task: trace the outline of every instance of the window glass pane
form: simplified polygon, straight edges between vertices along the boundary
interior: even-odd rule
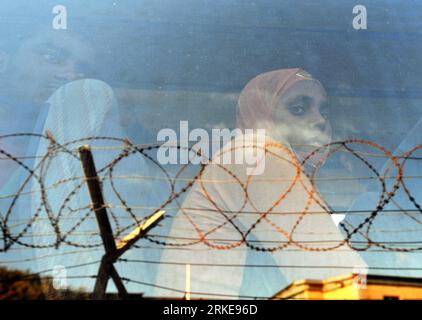
[[[121,277],[129,278],[128,291],[153,296],[183,296],[187,286],[185,277],[190,274],[190,290],[204,297],[270,297],[294,281],[304,279],[323,279],[353,272],[412,277],[421,277],[421,142],[422,120],[421,4],[417,2],[372,1],[359,6],[355,1],[150,0],[50,1],[5,0],[0,7],[0,208],[4,235],[0,241],[7,266],[39,272],[65,266],[67,286],[93,288],[95,280],[86,276],[96,275],[104,249],[77,150],[86,143],[91,146],[115,240],[121,240],[157,210],[165,210],[166,217],[121,258],[115,265]],[[231,143],[240,143],[244,158],[234,164],[235,149]],[[167,146],[175,139],[180,148]],[[214,163],[200,163],[205,157]],[[86,261],[89,265],[71,268]],[[225,155],[233,161],[223,162]]]

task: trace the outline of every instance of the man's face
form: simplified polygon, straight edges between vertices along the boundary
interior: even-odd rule
[[[55,34],[50,33],[29,40],[22,44],[15,57],[13,68],[12,84],[18,93],[36,103],[44,103],[54,91],[68,82],[81,78],[85,76],[84,72],[87,66],[92,60],[93,54],[90,47],[75,36]]]
[[[280,97],[275,113],[275,123],[273,131],[274,137],[287,142],[293,145],[306,145],[319,146],[331,142],[331,127],[326,118],[328,100],[325,91],[317,81],[299,81],[294,84]]]

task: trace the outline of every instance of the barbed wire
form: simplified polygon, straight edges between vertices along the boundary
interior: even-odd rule
[[[300,159],[286,146],[272,142],[263,146],[247,145],[241,148],[262,149],[266,155],[291,166],[293,177],[261,179],[251,174],[244,180],[229,166],[215,162],[213,158],[209,158],[195,166],[190,163],[174,166],[161,164],[153,155],[163,144],[132,144],[128,139],[102,136],[82,138],[60,143],[51,135],[21,133],[0,136],[0,140],[6,140],[11,143],[18,138],[36,139],[39,147],[35,155],[15,155],[5,149],[0,149],[0,164],[9,163],[9,170],[20,177],[12,183],[4,183],[0,196],[0,207],[1,251],[6,252],[16,245],[35,249],[54,248],[64,245],[85,249],[101,247],[101,240],[93,222],[95,218],[87,191],[78,153],[78,147],[88,143],[92,145],[92,151],[102,153],[95,158],[100,164],[98,172],[107,201],[105,206],[111,218],[115,240],[120,239],[154,213],[164,209],[168,214],[158,228],[162,234],[148,234],[144,240],[166,247],[192,247],[200,242],[213,250],[231,250],[243,245],[252,250],[265,251],[290,250],[294,248],[305,251],[331,251],[347,246],[356,250],[368,250],[375,247],[387,251],[409,252],[422,250],[422,245],[414,247],[398,247],[397,244],[420,243],[416,241],[378,241],[373,235],[383,231],[374,227],[378,218],[391,216],[408,218],[407,227],[396,230],[383,230],[387,234],[409,234],[420,230],[410,224],[422,225],[421,205],[413,194],[412,186],[407,181],[420,181],[421,175],[406,173],[406,163],[422,160],[417,154],[422,145],[418,145],[401,154],[396,154],[371,141],[356,139],[333,142],[313,149]],[[353,181],[357,180],[379,181],[379,196],[372,209],[360,210],[334,210],[324,201],[317,187],[319,181]],[[326,215],[337,215],[352,214],[362,216],[356,224],[341,222],[339,226],[344,234],[344,239],[334,240],[331,246],[309,246],[308,242],[296,239],[296,235],[319,233],[301,231],[300,226],[309,216]],[[319,176],[321,169],[337,152],[346,153],[365,167],[369,175],[329,177]],[[221,205],[208,190],[207,184],[233,185],[244,193],[242,199],[238,199],[240,210],[231,210]],[[250,187],[259,183],[268,188],[289,185],[266,210],[262,210],[253,198]],[[299,211],[286,210],[282,205],[291,198],[295,188],[299,188],[307,194],[306,202],[298,205]],[[193,189],[200,191],[208,203],[207,207],[193,207],[180,201]],[[269,241],[275,246],[265,247],[257,245],[260,241],[251,240],[249,236],[263,231],[269,234],[279,234],[280,240]],[[133,184],[153,194],[161,201],[148,206],[148,199],[139,194],[139,200],[128,197]],[[230,243],[225,245],[217,244],[211,236],[221,230],[238,234],[238,240],[226,239]],[[191,155],[204,159],[204,153],[194,147],[169,146],[179,151],[184,149]],[[298,216],[293,226],[289,231],[279,223],[284,215]],[[225,174],[226,179],[211,179],[205,176],[213,166]],[[381,172],[369,159],[382,158],[388,159],[389,166]],[[181,237],[167,235],[173,221],[182,218],[186,220],[182,229],[176,225],[172,230]],[[197,224],[197,216],[217,223],[211,223],[207,231]],[[242,227],[238,222],[246,215],[252,216],[252,224]],[[236,152],[237,146],[220,152],[220,158],[227,152]],[[156,174],[142,174],[147,168],[154,168]],[[406,198],[406,206],[397,199],[400,192],[401,199]],[[127,166],[131,167],[130,174],[125,173]],[[198,237],[182,237],[185,233]]]

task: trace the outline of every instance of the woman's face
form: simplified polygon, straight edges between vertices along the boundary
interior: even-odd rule
[[[327,119],[328,98],[325,91],[319,83],[315,81],[299,81],[292,85],[279,99],[275,112],[275,118],[273,132],[274,138],[287,142],[293,145],[308,145],[319,146],[331,142],[331,126]]]
[[[29,98],[40,104],[44,103],[59,87],[71,81],[84,77],[83,68],[92,63],[93,52],[90,45],[80,40],[78,36],[74,35],[57,36],[48,32],[47,34],[37,36],[23,43],[15,55],[13,84],[23,97]]]

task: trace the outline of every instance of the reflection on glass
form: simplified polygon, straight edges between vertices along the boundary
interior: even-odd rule
[[[306,169],[301,164],[305,151],[328,144],[331,138],[331,126],[324,115],[328,97],[320,82],[301,69],[284,69],[261,74],[250,81],[240,94],[237,112],[237,123],[240,129],[266,129],[265,158],[258,160],[266,163],[262,174],[253,176],[247,174],[243,164],[220,164],[219,158],[228,152],[235,156],[236,148],[253,149],[256,138],[244,135],[238,135],[220,151],[199,177],[178,213],[173,218],[170,235],[171,239],[198,239],[192,251],[184,252],[165,250],[161,261],[188,261],[193,264],[191,275],[191,288],[193,292],[213,293],[217,292],[235,296],[255,292],[259,296],[267,296],[289,283],[304,278],[321,279],[350,272],[359,267],[363,268],[365,264],[354,251],[344,244],[344,239],[327,210],[327,205],[318,193],[306,174]],[[178,266],[167,266],[163,263],[156,281],[165,286],[183,289],[183,268]],[[246,267],[250,265],[280,265],[280,267],[264,271],[258,268]],[[329,266],[344,266],[340,270]],[[226,265],[223,270],[217,265]],[[160,291],[158,295],[167,293]]]

